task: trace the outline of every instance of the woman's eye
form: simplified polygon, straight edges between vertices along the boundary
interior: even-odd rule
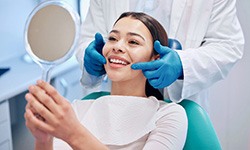
[[[117,39],[113,37],[109,37],[108,40],[111,41],[115,41]]]
[[[139,45],[139,42],[135,41],[136,40],[132,40],[128,42],[131,44]]]

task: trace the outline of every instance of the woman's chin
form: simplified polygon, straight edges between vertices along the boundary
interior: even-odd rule
[[[121,81],[124,79],[122,76],[118,75],[113,75],[115,74],[109,75],[108,73],[108,77],[112,82],[116,82]]]

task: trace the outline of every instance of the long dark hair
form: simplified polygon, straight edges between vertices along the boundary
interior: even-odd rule
[[[147,27],[151,34],[153,39],[152,42],[156,41],[156,40],[160,41],[161,44],[165,46],[168,46],[168,36],[164,28],[163,27],[157,20],[150,16],[144,13],[140,12],[125,12],[120,15],[120,16],[116,21],[114,24],[116,24],[116,22],[125,17],[130,17],[140,21]],[[163,97],[161,93],[158,89],[153,88],[149,83],[147,79],[146,81],[146,85],[145,89],[147,97],[148,96],[154,96],[158,99],[163,101]],[[156,55],[157,53],[154,49],[154,54]]]

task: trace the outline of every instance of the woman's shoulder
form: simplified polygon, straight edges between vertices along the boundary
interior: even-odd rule
[[[185,112],[184,108],[179,104],[177,103],[172,102],[168,103],[170,102],[160,101],[160,103],[159,110],[164,111],[168,110],[175,111]]]
[[[157,120],[161,120],[164,121],[173,119],[173,118],[178,120],[182,122],[187,122],[187,117],[185,109],[179,104],[177,103],[171,102],[167,102],[160,100],[159,101],[159,106],[156,114],[157,118]]]
[[[163,147],[167,145],[169,149],[182,149],[185,142],[187,131],[188,124],[187,117],[186,113],[184,109],[181,105],[174,103],[168,103],[163,101],[159,101],[159,108],[156,115],[156,126],[157,128],[152,131],[149,138],[148,139],[152,141],[162,141],[159,143],[164,143]],[[154,144],[159,146],[159,144],[158,143]]]
[[[167,102],[162,100],[158,100],[159,104],[158,112],[175,112],[184,113],[185,115],[185,111],[184,109],[180,104],[172,102]],[[148,98],[152,99],[157,100],[155,97],[151,96],[151,97]]]
[[[169,103],[162,101],[161,103],[160,101],[160,106],[157,115],[158,121],[163,123],[166,122],[171,122],[169,121],[175,122],[176,125],[177,123],[177,122],[184,125],[187,125],[187,117],[185,109],[180,105],[176,103]]]
[[[160,104],[158,112],[160,112],[164,114],[169,114],[171,113],[172,115],[175,114],[175,116],[180,116],[181,118],[181,116],[186,118],[186,114],[185,110],[180,104],[172,102],[173,103],[169,103],[167,102],[161,101]]]

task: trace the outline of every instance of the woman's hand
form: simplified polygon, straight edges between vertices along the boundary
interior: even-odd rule
[[[83,150],[88,149],[98,150],[103,149],[109,149],[104,145],[97,139],[83,126],[81,124],[76,117],[76,116],[70,103],[56,91],[56,89],[49,84],[43,81],[39,80],[36,85],[29,86],[29,92],[25,96],[28,103],[26,107],[26,111],[25,115],[27,128],[29,128],[36,139],[36,143],[37,149],[52,149],[52,137],[56,137],[63,140],[69,144],[73,149],[79,149]],[[40,144],[44,142],[44,145]]]
[[[32,134],[35,138],[37,143],[39,143],[43,144],[52,142],[52,139],[53,137],[47,133],[43,131],[38,128],[37,129],[37,125],[42,124],[40,123],[44,120],[37,114],[33,113],[33,112],[29,106],[29,103],[26,107],[26,111],[24,116],[26,120],[26,126],[28,127]]]
[[[71,138],[75,137],[83,127],[77,119],[73,110],[69,102],[57,92],[55,88],[50,85],[50,84],[43,81],[39,80],[36,85],[29,86],[29,93],[27,93],[25,97],[28,102],[25,115],[27,127],[29,128],[37,140],[43,142],[51,139],[51,136],[54,136],[63,140],[67,142],[71,140]],[[37,118],[37,114],[39,114],[41,119]]]

